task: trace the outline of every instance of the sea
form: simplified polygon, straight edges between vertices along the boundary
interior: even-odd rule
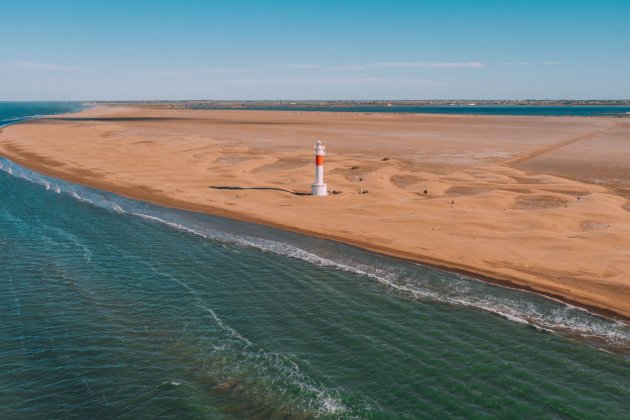
[[[182,419],[305,418],[628,418],[630,411],[630,325],[537,294],[494,285],[469,276],[370,253],[351,246],[230,219],[162,207],[48,177],[0,157],[0,419],[49,418],[174,418]],[[0,103],[0,119],[28,118],[43,113],[67,112],[68,103],[22,105],[20,112]]]

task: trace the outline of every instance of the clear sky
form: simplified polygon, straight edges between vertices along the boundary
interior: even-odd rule
[[[583,99],[630,98],[630,0],[400,0],[218,1],[104,0],[58,1],[0,0],[0,100],[248,99],[403,99],[458,98],[489,99],[560,98]]]

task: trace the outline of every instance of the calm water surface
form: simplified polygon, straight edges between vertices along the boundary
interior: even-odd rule
[[[39,116],[72,112],[76,112],[83,108],[82,104],[75,102],[0,102],[0,127]]]

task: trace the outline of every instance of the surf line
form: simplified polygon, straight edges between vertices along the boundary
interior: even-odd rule
[[[525,292],[546,298],[571,311],[576,311],[602,318],[614,324],[608,334],[595,330],[601,328],[572,328],[573,321],[580,321],[572,315],[560,324],[547,322],[523,311],[514,305],[508,311],[500,305],[493,305],[491,301],[483,298],[484,294],[476,295],[450,296],[446,293],[443,297],[433,289],[420,289],[405,287],[406,278],[390,278],[396,273],[389,273],[378,268],[361,264],[348,264],[323,257],[289,243],[231,233],[225,229],[212,231],[202,226],[177,223],[181,217],[172,220],[162,217],[180,210],[123,197],[115,193],[110,193],[44,175],[26,168],[7,159],[0,158],[0,169],[14,176],[42,186],[52,192],[63,193],[79,201],[120,213],[128,213],[212,240],[250,247],[305,261],[319,266],[332,266],[341,270],[372,278],[394,289],[417,298],[431,301],[470,307],[496,314],[514,322],[531,325],[536,328],[547,329],[551,328],[563,331],[571,331],[580,335],[601,337],[607,341],[615,341],[630,342],[630,332],[623,331],[627,324],[612,317],[603,316],[595,311],[591,311],[578,304],[567,303],[564,299],[558,299],[533,291],[499,282],[485,280],[462,270],[450,270],[437,266],[441,272],[456,274],[464,281],[474,281],[520,292]],[[407,260],[394,256],[393,260],[419,265],[432,266],[412,260]],[[134,203],[153,210],[147,213],[133,208]],[[209,217],[221,219],[221,216],[209,215]],[[348,245],[338,241],[332,241],[339,244]],[[263,224],[262,228],[270,228]]]

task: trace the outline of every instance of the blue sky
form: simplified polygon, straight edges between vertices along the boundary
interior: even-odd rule
[[[469,98],[483,99],[566,98],[630,98],[630,0],[512,0],[358,1],[346,0],[278,1],[250,0],[200,1],[184,0],[30,1],[0,0],[0,100],[250,99],[396,99]]]

